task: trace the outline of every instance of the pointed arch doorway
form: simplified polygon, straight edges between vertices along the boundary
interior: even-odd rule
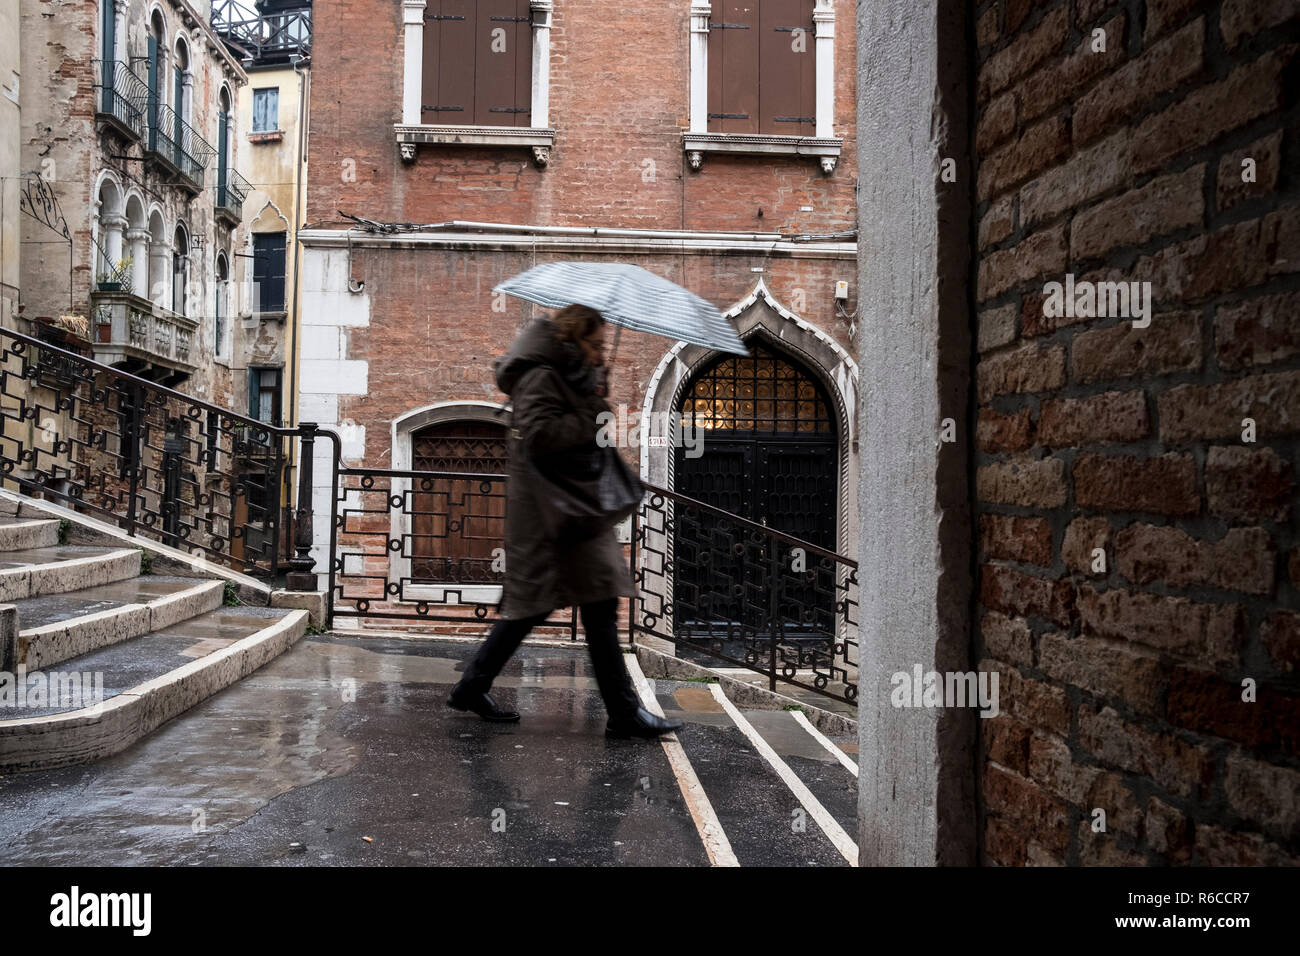
[[[835,550],[840,449],[833,404],[816,377],[798,359],[764,343],[752,344],[750,356],[723,355],[705,363],[684,388],[678,407],[682,434],[694,437],[675,448],[675,488],[679,493],[830,550]],[[729,555],[713,550],[692,561],[697,544],[730,532],[717,515],[701,514],[696,528],[677,527],[673,553],[678,554],[674,630],[679,638],[717,639],[721,633],[767,640],[775,598],[785,638],[831,641],[835,634],[833,601],[800,587],[775,597],[757,593],[746,571],[744,554]]]

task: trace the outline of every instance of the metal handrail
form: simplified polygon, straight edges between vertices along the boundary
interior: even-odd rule
[[[317,580],[312,557],[312,478],[316,437],[329,437],[335,468],[342,448],[338,434],[309,422],[288,428],[261,422],[12,329],[0,328],[0,364],[6,368],[0,391],[18,404],[4,403],[0,417],[14,422],[34,420],[46,423],[40,440],[5,426],[0,475],[36,492],[64,500],[76,509],[117,521],[131,536],[140,533],[177,545],[182,543],[252,573],[279,574],[286,564],[280,553],[283,543],[290,540],[295,556],[288,560],[287,587],[297,590],[316,590]],[[299,440],[297,508],[290,506],[286,529],[268,504],[259,516],[251,503],[242,518],[234,507],[243,491],[240,468],[218,466],[228,455],[235,466],[240,458],[271,462],[264,474],[275,476],[277,488],[292,493],[287,481],[294,438]],[[191,471],[220,479],[230,487],[223,493],[199,484]],[[30,386],[56,391],[54,404],[44,404]],[[220,435],[240,436],[230,451],[220,449]],[[267,450],[267,455],[248,455],[248,444]],[[106,440],[117,433],[122,447],[115,451]],[[122,416],[118,432],[112,432],[111,416]],[[167,432],[165,442],[150,440],[161,430]],[[241,555],[233,551],[236,540],[243,540]],[[197,426],[197,437],[189,437],[191,426]]]

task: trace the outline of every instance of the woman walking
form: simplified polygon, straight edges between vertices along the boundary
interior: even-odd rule
[[[499,708],[488,693],[492,683],[531,629],[545,620],[555,608],[578,606],[597,682],[609,717],[605,735],[618,738],[653,738],[683,726],[653,715],[642,707],[624,664],[616,629],[618,599],[634,593],[630,571],[611,527],[594,535],[553,533],[542,526],[535,498],[541,491],[525,458],[576,469],[597,450],[598,415],[610,409],[603,396],[608,393],[603,357],[605,321],[598,311],[570,304],[550,319],[535,319],[495,365],[497,385],[513,399],[513,425],[509,449],[506,520],[506,570],[499,619],[446,702],[450,707],[473,712],[488,721],[518,721],[519,713]]]

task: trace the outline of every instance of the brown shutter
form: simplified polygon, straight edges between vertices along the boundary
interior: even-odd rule
[[[759,0],[724,0],[715,4],[710,26],[710,78],[715,75],[712,62],[714,49],[721,48],[718,109],[713,109],[711,98],[709,130],[726,133],[756,133],[759,129]]]
[[[475,0],[427,0],[425,15],[423,97],[422,121],[429,124],[448,125],[466,125],[472,123],[474,50],[471,41],[475,12]]]
[[[815,131],[815,47],[813,31],[813,0],[762,0],[759,95],[759,131],[765,134],[811,136]]]
[[[478,18],[474,42],[477,51],[475,77],[475,125],[514,126],[528,123],[529,104],[517,99],[517,65],[524,46],[531,57],[531,30],[524,35],[520,28],[528,26],[528,3],[517,0],[478,0]]]

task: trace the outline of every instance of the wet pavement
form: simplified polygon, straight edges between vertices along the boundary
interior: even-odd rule
[[[122,753],[91,766],[0,777],[0,864],[189,865],[623,865],[706,866],[709,858],[664,749],[658,742],[606,740],[604,712],[584,649],[525,645],[496,683],[493,696],[524,715],[519,724],[497,725],[444,707],[445,696],[477,646],[472,642],[327,636],[309,637],[258,672],[185,713]],[[708,696],[707,684],[651,681],[663,709],[689,722],[679,736],[742,865],[844,865],[844,859],[810,820],[800,828],[797,800]],[[783,711],[744,713],[851,834],[855,779]]]

